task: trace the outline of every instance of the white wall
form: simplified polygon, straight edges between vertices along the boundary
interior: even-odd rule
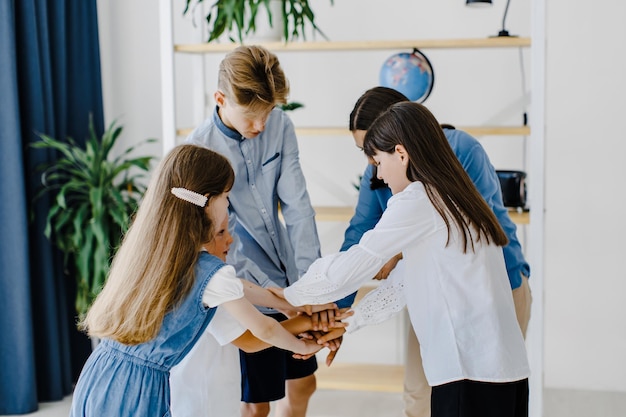
[[[147,138],[161,138],[160,75],[158,9],[151,0],[113,1],[98,1],[98,11],[102,76],[105,120],[107,124],[116,119],[124,128],[122,139],[130,143]],[[150,148],[146,146],[137,150],[143,154],[160,155],[161,145],[156,144]]]
[[[626,273],[624,269],[626,222],[623,215],[626,166],[624,159],[626,144],[620,121],[626,108],[622,99],[626,93],[626,60],[622,54],[626,33],[623,19],[626,15],[626,3],[616,0],[592,3],[550,0],[548,4],[546,118],[546,260],[545,381],[547,386],[626,391],[626,306],[622,299],[626,288]]]
[[[626,286],[625,274],[618,263],[626,245],[619,245],[626,227],[618,212],[624,203],[623,187],[616,179],[624,177],[623,155],[626,145],[618,129],[618,109],[623,111],[625,60],[621,53],[626,33],[622,20],[626,13],[626,4],[617,0],[605,0],[601,5],[552,0],[547,5],[546,142],[545,329],[545,386],[626,392],[626,332],[624,303],[618,302]],[[99,7],[106,120],[117,118],[125,125],[124,138],[129,142],[148,137],[161,137],[158,6],[154,0],[100,0]],[[530,99],[522,87],[530,88],[529,50],[506,49],[488,50],[424,50],[435,68],[435,89],[426,104],[441,121],[461,125],[518,125]],[[496,1],[492,8],[472,9],[465,7],[463,0],[337,0],[333,6],[323,0],[314,2],[319,25],[332,40],[480,37],[498,33],[505,1]],[[292,85],[291,99],[303,102],[307,108],[294,112],[292,117],[298,126],[345,126],[354,101],[365,90],[377,84],[380,65],[393,51],[352,53],[286,53],[279,56]],[[302,163],[314,205],[353,205],[357,195],[351,184],[362,170],[365,162],[348,137],[301,137],[300,142]],[[521,137],[487,137],[481,139],[497,168],[524,169],[527,142]],[[179,127],[194,124],[189,97],[193,91],[190,57],[177,58],[177,115]],[[530,35],[530,2],[513,0],[509,10],[506,27],[513,34]],[[325,252],[337,250],[345,224],[329,223],[319,226]],[[176,19],[176,41],[191,42],[198,36],[189,19]],[[220,56],[202,58],[207,67],[207,94],[215,88],[214,73]],[[177,17],[184,0],[176,0]],[[526,232],[522,226],[520,236],[525,243]],[[530,172],[529,187],[536,180]]]

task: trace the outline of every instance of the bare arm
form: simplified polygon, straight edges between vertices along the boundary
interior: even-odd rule
[[[246,330],[243,334],[236,339],[231,342],[235,346],[245,352],[248,353],[258,352],[271,346],[270,344],[264,342],[253,335],[250,330]]]
[[[296,338],[293,334],[289,333],[280,323],[273,319],[262,314],[244,297],[220,304],[223,308],[245,327],[249,329],[252,334],[262,341],[270,345],[275,346],[297,353],[306,355],[314,353],[320,350],[323,346],[311,341]]]
[[[249,329],[232,342],[238,348],[248,353],[256,352],[268,348],[272,345],[261,340],[253,335],[251,331]],[[286,330],[293,335],[297,335],[312,330],[313,325],[310,317],[305,315],[299,315],[295,317],[279,323]],[[332,350],[335,350],[335,344],[325,344],[321,347],[325,346]],[[325,338],[325,342],[332,340],[332,336]],[[336,325],[340,326],[344,326],[346,325],[337,321]]]
[[[331,303],[320,305],[311,306],[307,305],[303,306],[295,307],[288,303],[285,299],[278,296],[270,290],[259,286],[247,280],[242,280],[245,296],[253,305],[268,307],[276,309],[284,313],[295,312],[305,312],[309,314],[326,310],[331,310],[337,308],[335,304]],[[294,314],[285,314],[288,316],[292,316]]]
[[[397,264],[399,260],[403,258],[402,252],[389,260],[374,277],[373,279],[377,280],[381,280],[386,279]]]

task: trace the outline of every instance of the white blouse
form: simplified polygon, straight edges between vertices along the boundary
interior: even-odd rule
[[[203,303],[210,307],[218,306],[214,316],[194,346],[178,365],[174,366],[170,372],[170,410],[172,417],[209,417],[213,416],[240,417],[241,377],[238,348],[231,343],[247,330],[219,304],[244,297],[243,284],[236,276],[233,266],[227,265],[218,270],[209,282],[203,295]]]
[[[529,376],[529,369],[524,342],[516,317],[501,246],[487,245],[483,240],[474,243],[474,251],[470,248],[464,254],[462,237],[452,223],[449,244],[447,227],[427,196],[422,183],[415,182],[389,200],[388,206],[376,227],[364,234],[360,242],[347,251],[319,258],[298,281],[285,289],[285,296],[292,305],[319,304],[335,301],[355,291],[364,283],[371,279],[392,256],[402,252],[404,261],[400,263],[393,279],[369,294],[355,307],[356,315],[350,322],[356,328],[364,324],[372,324],[388,317],[406,302],[412,325],[420,342],[425,373],[430,385],[434,386],[465,379],[488,382],[515,382]]]
[[[225,265],[217,271],[215,273],[207,285],[203,294],[202,300],[205,305],[209,307],[215,307],[227,301],[230,301],[244,297],[243,284],[239,278],[237,278],[234,267],[230,265]]]

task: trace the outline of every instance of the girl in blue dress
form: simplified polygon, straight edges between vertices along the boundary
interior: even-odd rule
[[[277,322],[261,314],[243,295],[243,286],[239,280],[212,279],[217,271],[225,266],[222,260],[201,249],[212,240],[216,228],[227,216],[229,191],[234,181],[234,173],[227,159],[211,150],[193,145],[183,145],[173,149],[163,160],[152,178],[135,219],[114,259],[104,288],[94,302],[81,326],[93,337],[101,338],[100,342],[84,366],[74,392],[70,416],[170,416],[169,370],[181,361],[194,345],[214,315],[217,306],[205,302],[209,293],[214,301],[217,293],[221,305],[256,336],[269,344],[304,355],[315,353],[322,347],[311,341],[296,338]]]

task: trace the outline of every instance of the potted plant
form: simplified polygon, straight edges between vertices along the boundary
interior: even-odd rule
[[[211,6],[207,15],[206,20],[209,26],[209,33],[208,42],[218,39],[224,32],[228,33],[231,41],[243,43],[245,36],[255,33],[257,28],[257,16],[261,7],[266,9],[269,27],[273,27],[275,23],[270,3],[274,1],[280,2],[282,11],[281,20],[283,28],[283,38],[286,43],[301,37],[306,40],[305,29],[306,25],[310,24],[314,31],[327,38],[315,23],[315,17],[308,0],[216,0]],[[187,13],[192,5],[196,6],[204,0],[186,0],[186,5],[183,14]],[[231,36],[234,31],[237,35],[237,41]]]
[[[38,167],[42,174],[41,178],[43,187],[36,196],[51,193],[54,197],[46,219],[45,235],[64,253],[65,266],[72,264],[77,282],[76,309],[79,319],[83,318],[93,300],[100,291],[106,279],[111,259],[130,223],[130,218],[136,209],[145,189],[141,180],[149,169],[152,156],[129,157],[135,146],[127,148],[120,156],[113,157],[111,152],[122,130],[114,121],[99,139],[90,118],[89,134],[84,147],[79,145],[70,137],[65,142],[40,133],[41,141],[33,143],[31,147],[58,151],[60,156],[55,162]],[[147,139],[139,144],[154,142],[154,139]]]

